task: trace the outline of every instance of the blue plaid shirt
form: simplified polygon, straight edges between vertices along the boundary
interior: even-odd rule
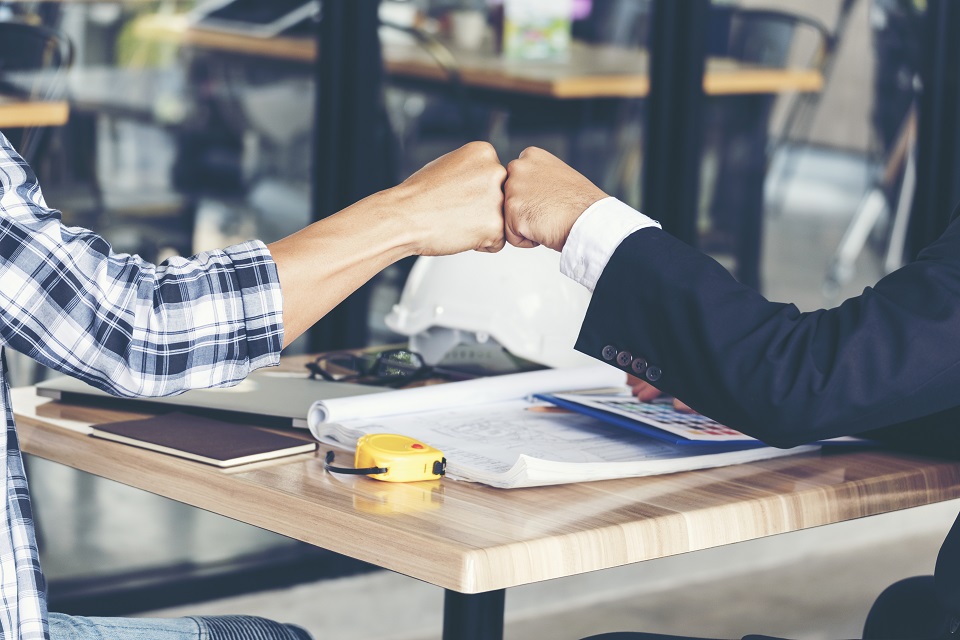
[[[162,396],[192,388],[230,385],[243,379],[252,369],[278,363],[283,336],[281,292],[275,264],[263,243],[253,242],[153,265],[131,255],[115,254],[104,240],[88,230],[62,226],[59,212],[47,208],[33,172],[0,133],[0,345],[20,351],[48,367],[76,377],[112,393],[125,396]],[[0,523],[0,638],[48,638],[45,582],[40,566],[29,495],[10,400],[6,362],[0,362],[5,430],[0,430],[0,443],[6,455],[0,460],[6,491],[6,516]]]

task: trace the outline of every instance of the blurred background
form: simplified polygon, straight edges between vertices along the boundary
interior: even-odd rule
[[[319,59],[322,7],[314,0],[207,2],[0,2],[0,18],[41,21],[59,29],[74,45],[72,65],[47,70],[45,91],[69,101],[69,123],[51,130],[29,132],[31,157],[47,197],[68,221],[103,233],[116,248],[159,260],[253,238],[274,241],[370,192],[398,183],[434,158],[474,138],[491,141],[505,163],[533,144],[560,156],[611,194],[667,223],[688,212],[651,210],[643,192],[650,77],[651,0],[560,0],[556,2],[476,0],[384,0],[339,21],[377,20],[377,26],[330,46],[332,74]],[[902,176],[907,167],[910,109],[919,86],[918,70],[924,3],[894,0],[710,2],[705,31],[705,92],[689,142],[675,136],[666,146],[686,145],[697,158],[695,211],[674,232],[713,255],[742,280],[774,299],[795,301],[804,309],[831,305],[873,281],[903,256],[888,245]],[[333,324],[314,333],[313,345],[337,348],[394,342],[382,319],[400,293],[409,264],[402,263],[384,273],[337,312],[355,319],[350,333]],[[863,196],[880,183],[888,205],[856,246],[840,246]],[[648,184],[649,190],[676,191],[678,176]]]
[[[834,306],[902,264],[923,241],[930,219],[944,219],[936,198],[918,187],[918,138],[917,115],[933,55],[930,23],[951,4],[909,0],[802,0],[662,2],[655,0],[132,0],[124,2],[0,2],[0,20],[42,25],[65,37],[71,50],[55,58],[0,66],[0,95],[66,105],[70,116],[41,123],[0,124],[38,173],[48,204],[62,211],[66,223],[94,229],[119,250],[157,261],[255,238],[272,242],[377,190],[396,184],[437,156],[478,138],[492,142],[504,164],[532,144],[557,154],[609,193],[663,222],[665,228],[712,255],[742,281],[774,300],[793,302],[805,310]],[[168,612],[249,612],[300,621],[321,637],[437,638],[439,590],[408,588],[410,581],[267,533],[39,460],[29,462],[53,611],[116,615],[166,607]],[[908,514],[786,536],[581,578],[508,597],[508,637],[574,638],[611,628],[697,633],[693,610],[727,617],[730,633],[767,632],[814,639],[856,634],[875,593],[900,576],[928,571],[957,505]],[[287,351],[296,353],[402,342],[383,322],[404,287],[412,259],[385,270]],[[9,353],[16,384],[30,384],[47,375],[30,362]],[[376,606],[396,618],[390,629],[372,629],[362,610]],[[877,554],[908,535],[911,549],[878,565]],[[827,593],[817,583],[825,573],[847,576]],[[719,589],[737,597],[720,608],[710,602]],[[721,624],[700,616],[703,632]]]

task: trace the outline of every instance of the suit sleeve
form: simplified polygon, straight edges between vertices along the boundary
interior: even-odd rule
[[[600,277],[577,342],[576,349],[642,377],[706,415],[772,445],[785,448],[820,439],[857,434],[937,415],[933,429],[949,433],[955,443],[960,424],[942,416],[960,418],[960,325],[960,223],[955,219],[942,237],[922,252],[916,261],[891,274],[835,309],[801,312],[793,305],[772,302],[737,282],[720,264],[658,229],[645,229],[632,234],[617,248]]]

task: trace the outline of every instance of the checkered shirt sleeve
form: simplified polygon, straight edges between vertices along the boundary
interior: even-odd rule
[[[190,388],[224,386],[240,381],[254,368],[277,363],[283,339],[282,301],[277,269],[265,245],[255,241],[154,266],[133,255],[115,254],[104,240],[88,230],[62,226],[59,212],[47,207],[34,174],[0,133],[0,345],[23,352],[47,366],[115,394],[127,396],[171,395]],[[0,638],[48,639],[45,581],[40,566],[32,510],[12,411],[6,365],[0,359],[0,398],[7,428],[0,430],[0,447],[6,495],[6,517],[0,521]]]
[[[254,368],[277,363],[283,336],[281,294],[276,268],[265,246],[257,241],[153,265],[135,256],[113,253],[105,240],[88,230],[62,226],[59,212],[46,207],[33,172],[4,141],[0,147],[0,341],[51,368],[76,377],[118,396],[162,396],[192,388],[228,385],[244,378]]]

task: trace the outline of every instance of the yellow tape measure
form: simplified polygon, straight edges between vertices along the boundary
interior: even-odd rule
[[[410,437],[394,434],[369,434],[360,438],[357,443],[354,463],[355,467],[351,469],[331,466],[333,451],[327,452],[325,469],[332,472],[359,475],[366,475],[374,479],[391,482],[409,482],[427,480],[434,480],[444,475],[446,462],[441,451]]]

